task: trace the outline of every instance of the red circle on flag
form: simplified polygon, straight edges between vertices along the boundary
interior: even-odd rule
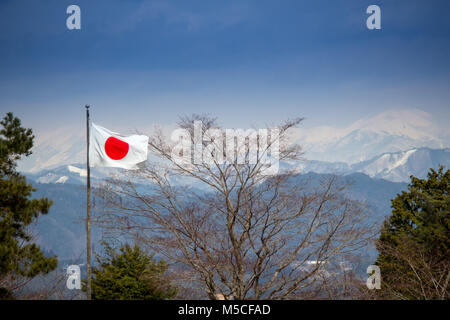
[[[118,139],[114,137],[110,137],[106,140],[105,145],[105,151],[108,157],[109,157],[114,160],[120,160],[124,158],[127,154],[129,150],[129,144],[126,142]]]

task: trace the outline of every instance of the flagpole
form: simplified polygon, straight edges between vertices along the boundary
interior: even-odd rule
[[[86,228],[86,238],[87,260],[87,300],[91,300],[92,295],[91,294],[91,227],[90,222],[91,224],[90,197],[91,190],[90,181],[90,175],[89,152],[89,144],[90,140],[89,123],[89,105],[86,105],[86,116],[87,150],[87,205]]]

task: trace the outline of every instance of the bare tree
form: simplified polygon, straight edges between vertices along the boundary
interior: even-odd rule
[[[427,300],[446,300],[450,299],[450,258],[442,259],[424,245],[410,239],[404,235],[397,246],[379,243],[378,249],[384,254],[389,255],[398,263],[387,272],[382,273],[382,287],[379,294],[379,297],[391,299],[410,300],[408,299]]]
[[[196,282],[210,299],[224,298],[245,299],[288,299],[301,297],[301,291],[324,279],[320,274],[332,259],[365,246],[372,235],[366,223],[366,213],[362,204],[344,197],[344,186],[335,175],[324,181],[300,182],[296,173],[287,169],[275,174],[267,175],[267,159],[275,156],[281,163],[301,161],[301,148],[290,141],[289,131],[303,120],[294,119],[277,126],[267,128],[268,135],[255,135],[256,130],[251,130],[242,136],[228,138],[213,118],[206,116],[183,117],[178,124],[183,133],[183,149],[174,158],[175,145],[159,129],[152,135],[149,143],[152,154],[156,159],[127,179],[120,177],[112,178],[100,188],[98,194],[103,201],[103,212],[98,222],[105,227],[132,235],[169,260],[175,262],[193,288]],[[199,145],[203,151],[202,161],[195,160]],[[201,130],[202,139],[194,136]],[[187,184],[178,183],[181,177]]]

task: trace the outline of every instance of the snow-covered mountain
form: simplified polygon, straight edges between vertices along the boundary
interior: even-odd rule
[[[374,117],[370,117],[359,120],[345,128],[325,127],[316,127],[308,130],[300,128],[293,131],[296,142],[303,146],[306,158],[310,160],[316,160],[330,162],[341,162],[352,164],[370,159],[384,153],[391,153],[424,147],[436,149],[450,148],[450,131],[448,127],[439,126],[438,121],[429,114],[420,110],[392,110],[384,112]]]
[[[304,149],[307,161],[298,166],[298,172],[340,173],[363,172],[372,177],[377,177],[395,181],[408,181],[410,174],[421,177],[431,167],[435,167],[439,164],[449,165],[449,161],[450,133],[449,129],[438,125],[438,121],[422,110],[408,110],[393,110],[384,112],[374,117],[361,119],[345,128],[325,127],[317,127],[306,130],[301,128],[293,130],[292,134],[294,141],[298,142]],[[38,133],[32,155],[19,162],[19,170],[32,175],[34,180],[45,183],[84,183],[83,171],[77,170],[85,167],[86,148],[84,131],[66,128],[41,134]],[[103,177],[108,174],[107,170],[94,169],[92,178]]]
[[[425,178],[430,168],[437,169],[441,164],[450,169],[450,148],[442,149],[416,148],[414,149],[392,153],[384,153],[371,159],[353,164],[349,164],[342,162],[328,162],[313,160],[304,161],[299,163],[293,163],[283,162],[280,166],[280,170],[293,170],[303,174],[312,172],[322,174],[329,174],[327,173],[346,175],[354,173],[363,173],[373,178],[379,178],[395,182],[408,182],[411,175],[421,178]],[[64,165],[55,169],[45,170],[35,173],[27,173],[28,177],[37,182],[43,184],[51,183],[56,184],[85,184],[87,172],[81,164],[74,165]],[[94,182],[102,180],[112,174],[123,173],[123,170],[112,168],[91,168],[91,178]],[[196,181],[191,181],[186,177],[175,177],[172,183],[177,184],[187,184],[201,189],[201,185],[195,185]]]
[[[86,164],[74,164],[70,165],[63,165],[56,168],[43,170],[36,172],[26,172],[25,176],[38,183],[43,184],[86,184],[87,175]],[[117,168],[91,168],[91,180],[94,185],[112,175],[118,175],[116,174],[126,173],[124,170]]]
[[[450,168],[450,149],[413,148],[415,149],[392,153],[384,153],[368,160],[355,163],[351,165],[340,162],[326,162],[314,160],[310,161],[306,161],[298,166],[297,171],[303,173],[309,172],[342,174],[363,173],[373,178],[380,178],[395,182],[408,182],[411,175],[421,178],[425,178],[430,168],[436,169],[443,164],[446,168]]]
[[[28,174],[28,176],[37,182],[43,184],[52,183],[59,184],[57,183],[65,184],[63,183],[77,184],[86,181],[87,174],[87,170],[75,165],[68,165],[66,166],[59,167],[53,170],[44,170],[36,174]]]
[[[85,166],[78,164],[74,164],[72,165],[64,165],[53,169],[45,170],[40,171],[35,173],[26,173],[26,176],[39,183],[44,184],[50,184],[48,183],[57,184],[86,184],[87,172]],[[91,178],[95,180],[96,179],[106,177],[103,175],[99,176],[97,172],[91,174]]]
[[[18,169],[23,172],[36,173],[45,170],[54,169],[66,165],[79,164],[86,163],[86,140],[84,131],[73,128],[62,128],[39,134],[37,134],[31,156],[25,158],[18,163]]]
[[[447,169],[450,168],[450,148],[434,150],[427,148],[421,148],[417,149],[412,149],[405,151],[393,153],[385,153],[369,160],[358,163],[351,166],[351,172],[361,172],[375,178],[381,178],[396,182],[405,182],[409,181],[409,176],[413,175],[420,178],[425,178],[430,168],[437,169],[440,165],[444,165]]]

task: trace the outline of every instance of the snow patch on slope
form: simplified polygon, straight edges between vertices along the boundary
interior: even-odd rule
[[[87,177],[87,171],[86,169],[82,169],[71,165],[68,165],[67,167],[70,172],[77,173],[81,176],[79,177]]]
[[[59,183],[64,184],[69,178],[67,176],[63,176],[59,178],[55,183],[57,184]]]

